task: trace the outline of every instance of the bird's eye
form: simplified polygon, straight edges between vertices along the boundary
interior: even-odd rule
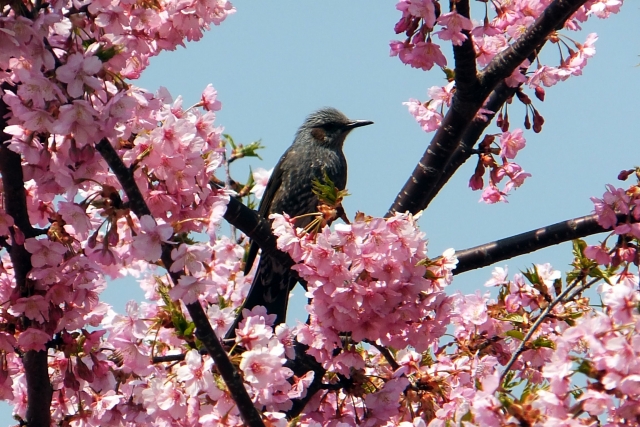
[[[332,122],[331,123],[327,123],[323,125],[322,126],[323,129],[328,132],[334,132],[340,128],[340,126],[338,123]]]

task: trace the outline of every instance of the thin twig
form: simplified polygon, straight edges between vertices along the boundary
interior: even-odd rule
[[[533,335],[554,307],[579,283],[579,279],[575,279],[573,283],[566,287],[561,294],[556,297],[539,316],[521,342],[517,349],[513,354],[509,361],[506,365],[500,379],[501,383],[519,356],[525,349],[527,342]]]

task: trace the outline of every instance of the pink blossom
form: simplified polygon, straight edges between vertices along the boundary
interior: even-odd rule
[[[491,274],[492,278],[485,282],[484,286],[489,287],[500,286],[507,283],[508,269],[506,266],[505,268],[499,267],[495,267]]]
[[[570,72],[566,70],[561,69],[554,67],[544,65],[539,67],[529,79],[529,86],[532,87],[540,86],[541,84],[547,87],[553,86],[560,81],[564,81],[570,76]]]
[[[204,292],[207,286],[212,285],[213,282],[204,278],[199,278],[192,276],[183,275],[175,286],[169,290],[169,295],[175,300],[181,299],[186,304],[195,303]]]
[[[445,105],[449,107],[453,98],[453,89],[455,85],[455,82],[449,82],[446,86],[442,87],[434,86],[430,87],[427,92],[429,96],[432,100],[429,104],[429,108],[436,109],[441,105]]]
[[[33,267],[38,268],[42,267],[46,265],[55,266],[61,263],[63,259],[63,257],[67,250],[62,244],[45,239],[40,240],[33,238],[29,238],[24,242],[25,248],[32,254],[31,259]]]
[[[601,246],[597,246],[591,245],[586,247],[584,251],[584,255],[588,258],[594,260],[599,264],[603,265],[607,265],[611,262],[611,258],[609,254]]]
[[[400,0],[396,5],[397,10],[403,11],[403,16],[406,13],[416,17],[424,18],[426,27],[433,28],[436,20],[435,13],[435,6],[433,0]]]
[[[51,336],[45,332],[39,329],[33,328],[29,328],[21,333],[18,339],[18,344],[22,349],[24,351],[34,350],[37,351],[46,351],[46,347],[45,345],[51,338]]]
[[[640,295],[630,286],[623,282],[612,285],[605,283],[601,284],[599,290],[601,293],[603,303],[611,309],[611,318],[616,321],[622,324],[630,322],[633,320],[637,305],[640,300]]]
[[[84,208],[75,203],[61,202],[59,204],[58,213],[62,216],[67,226],[71,229],[67,231],[71,231],[73,235],[77,233],[80,237],[87,237],[90,229],[92,228],[91,222]]]
[[[417,42],[402,61],[410,65],[414,68],[419,68],[428,71],[435,65],[442,67],[446,66],[447,62],[446,59],[442,53],[439,46],[429,41],[425,42]]]
[[[486,203],[491,204],[499,202],[507,202],[506,198],[504,197],[504,193],[500,192],[495,186],[490,185],[484,189],[480,200]]]
[[[273,330],[270,326],[275,319],[275,315],[264,316],[267,310],[263,307],[259,306],[250,311],[243,308],[243,321],[239,324],[240,328],[236,330],[236,342],[245,348],[250,349],[257,347],[266,346],[273,335]]]
[[[382,389],[370,394],[365,397],[365,402],[368,408],[370,408],[372,412],[372,416],[380,420],[385,420],[397,414],[399,410],[398,403],[401,396],[410,383],[408,379],[404,377],[400,377],[387,381]]]
[[[408,102],[404,102],[403,105],[407,105],[410,113],[416,120],[425,132],[431,132],[438,129],[442,120],[442,115],[414,99],[410,99]]]
[[[590,198],[594,204],[595,212],[598,217],[597,221],[603,228],[607,229],[611,228],[616,225],[617,221],[617,217],[615,211],[607,204],[603,200],[592,197]]]
[[[140,218],[141,233],[133,238],[133,248],[137,256],[143,259],[154,262],[158,260],[161,256],[163,243],[168,243],[174,232],[170,224],[163,224],[157,225],[154,219],[150,215],[145,215]]]
[[[67,84],[67,92],[73,98],[79,98],[84,94],[86,86],[94,90],[99,90],[101,86],[100,80],[95,76],[102,68],[102,62],[95,56],[89,56],[85,57],[80,53],[72,53],[63,65],[56,69],[56,76],[59,81]]]
[[[28,318],[33,320],[39,323],[43,323],[49,320],[49,304],[42,295],[33,295],[29,297],[18,298],[14,304],[10,307],[9,312],[15,316],[19,316],[23,314]]]
[[[522,135],[523,133],[522,129],[517,129],[512,132],[503,132],[500,138],[500,143],[501,151],[500,155],[507,159],[511,159],[515,158],[518,152],[525,147],[526,143],[525,139]]]
[[[486,122],[489,120],[489,116],[495,114],[495,112],[484,108],[479,108],[474,118],[474,119],[479,121]]]
[[[210,83],[204,90],[202,94],[201,101],[203,108],[208,111],[217,111],[221,109],[221,102],[215,98],[217,98],[217,91],[213,87]]]
[[[440,15],[438,19],[439,24],[445,27],[445,28],[435,33],[441,40],[451,40],[454,45],[461,45],[468,38],[462,31],[471,31],[473,27],[471,20],[459,14],[455,11]]]
[[[599,415],[612,408],[613,406],[613,401],[612,397],[605,393],[593,390],[586,390],[578,399],[579,402],[582,402],[582,408],[590,414],[593,415]]]
[[[623,0],[596,0],[591,3],[588,13],[593,14],[600,18],[608,18],[611,13],[615,14],[619,12],[621,5],[622,7]]]
[[[479,290],[474,294],[465,296],[457,295],[454,313],[459,316],[462,321],[479,326],[484,324],[488,319],[487,308],[486,304],[488,299],[488,295],[481,296]]]
[[[72,135],[77,143],[81,146],[95,142],[100,138],[100,134],[96,130],[95,121],[95,111],[87,101],[79,99],[74,100],[72,104],[66,104],[60,107],[58,121],[54,123],[53,128],[54,132],[63,135]]]
[[[496,54],[500,52],[509,46],[506,38],[503,33],[491,34],[484,34],[481,32],[484,27],[477,27],[472,32],[477,56],[476,60],[481,67],[484,67],[489,64]]]
[[[244,376],[244,380],[249,383],[258,388],[267,387],[276,382],[282,378],[286,378],[292,375],[291,371],[282,366],[286,360],[283,356],[284,350],[280,344],[270,348],[262,346],[244,352],[239,366]]]
[[[28,102],[30,101],[35,109],[44,109],[47,102],[56,100],[61,101],[65,101],[65,97],[63,92],[55,83],[48,79],[41,76],[36,73],[32,73],[18,88],[17,94],[23,101]]]
[[[175,272],[179,271],[186,267],[190,275],[191,274],[197,274],[204,270],[203,264],[209,258],[209,254],[207,253],[206,249],[198,245],[190,245],[182,244],[171,251],[171,257],[174,261],[170,268],[170,271]]]
[[[213,363],[212,359],[208,356],[203,363],[203,358],[197,350],[192,350],[187,353],[185,360],[186,364],[177,369],[176,375],[178,380],[184,383],[186,392],[191,396],[197,396],[202,391],[206,392],[209,397],[216,400],[221,397],[222,391],[217,388],[213,375],[211,371]]]
[[[269,179],[273,171],[273,168],[267,171],[263,168],[256,168],[252,173],[255,183],[252,189],[251,188],[251,193],[254,194],[257,199],[262,199],[264,192],[269,181]]]
[[[518,171],[514,174],[509,172],[508,175],[511,179],[506,183],[504,189],[503,188],[504,193],[509,193],[512,189],[520,187],[524,182],[526,178],[531,177],[530,173],[525,172],[518,167]],[[510,165],[514,165],[511,162]]]
[[[207,316],[212,326],[218,337],[223,337],[229,329],[234,322],[235,318],[235,313],[233,307],[220,308],[220,306],[216,304],[212,304],[207,309]]]

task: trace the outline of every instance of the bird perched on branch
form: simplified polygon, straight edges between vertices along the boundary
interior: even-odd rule
[[[269,180],[259,207],[259,215],[265,218],[274,213],[286,213],[292,218],[318,211],[318,196],[312,191],[314,180],[323,181],[327,176],[339,191],[345,189],[347,178],[347,163],[342,150],[345,139],[352,129],[374,123],[370,121],[348,119],[343,113],[333,108],[323,108],[309,115],[297,132],[293,143],[282,156],[275,167]],[[249,309],[259,305],[265,306],[268,313],[276,315],[276,325],[285,322],[289,294],[296,282],[296,277],[288,268],[283,266],[272,257],[266,255],[261,257],[253,282],[243,307]],[[245,275],[250,271],[258,251],[258,245],[252,241],[245,266]],[[310,215],[296,220],[297,227],[306,227],[313,219]],[[229,338],[235,336],[235,329],[242,318],[241,312],[226,337]]]

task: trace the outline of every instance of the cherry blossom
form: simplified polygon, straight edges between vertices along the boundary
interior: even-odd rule
[[[599,225],[613,232],[599,245],[575,241],[573,269],[565,276],[546,263],[509,277],[507,267],[496,269],[485,285],[495,288],[496,294],[446,295],[458,261],[453,249],[428,259],[426,236],[409,213],[380,218],[359,214],[348,223],[337,223],[313,233],[299,229],[287,215],[271,215],[277,246],[295,261],[294,269],[305,281],[309,322],[292,327],[277,324],[264,307],[241,309],[254,273],[244,271],[246,235],[223,236],[220,225],[232,197],[262,197],[272,171],[254,168],[252,189],[218,188],[220,168],[227,165],[223,133],[214,113],[222,108],[215,86],[208,84],[193,107],[161,87],[155,94],[133,85],[155,55],[202,38],[204,32],[236,12],[230,1],[166,1],[156,2],[64,1],[6,5],[0,24],[5,146],[20,157],[25,198],[22,216],[14,214],[6,197],[0,207],[0,295],[4,304],[0,340],[0,398],[11,403],[19,423],[27,423],[30,393],[28,358],[39,351],[55,397],[50,402],[51,423],[75,425],[244,425],[243,416],[211,355],[204,351],[192,307],[202,308],[236,371],[236,377],[268,425],[289,425],[294,406],[304,403],[295,416],[300,425],[397,425],[404,426],[589,424],[597,417],[610,425],[629,425],[639,418],[640,369],[636,331],[640,323],[637,267],[640,209],[638,184],[622,188],[608,185],[602,198],[592,198]],[[426,101],[411,99],[404,103],[425,132],[438,131],[459,93],[441,41],[475,49],[477,66],[485,67],[534,23],[550,1],[488,2],[486,19],[475,22],[438,0],[400,0],[395,7],[402,14],[394,30],[403,37],[390,43],[391,55],[418,70],[443,69],[447,82],[428,88]],[[544,101],[546,88],[580,74],[595,53],[595,33],[580,44],[563,35],[593,16],[604,18],[619,11],[622,0],[589,0],[546,43],[559,46],[560,59],[550,63],[543,55],[519,65],[504,82],[514,88],[512,99],[525,107],[525,128],[539,132],[544,120],[525,89]],[[482,101],[469,115],[478,124],[496,116],[501,132],[490,131],[474,152],[480,158],[470,184],[488,204],[503,201],[530,176],[514,159],[525,144],[524,131],[508,126],[516,108],[490,112]],[[99,300],[109,278],[136,277],[149,301],[128,304],[123,315]],[[127,183],[107,159],[106,150],[116,156],[132,179]],[[244,320],[235,328],[235,340],[223,340],[240,310]],[[583,291],[594,285],[599,307]],[[2,176],[3,191],[17,177]],[[624,173],[625,179],[639,172],[632,168]]]

